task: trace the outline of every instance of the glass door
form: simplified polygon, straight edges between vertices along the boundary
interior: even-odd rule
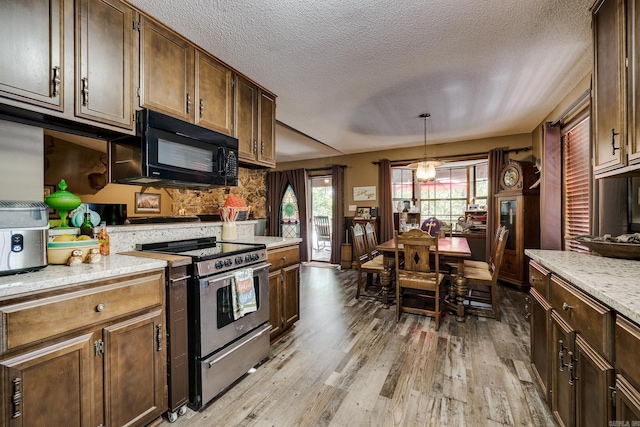
[[[310,227],[311,232],[312,252],[311,261],[329,262],[331,257],[331,251],[333,235],[332,228],[333,198],[332,183],[332,179],[330,175],[327,176],[319,176],[310,178],[311,212],[312,227]]]

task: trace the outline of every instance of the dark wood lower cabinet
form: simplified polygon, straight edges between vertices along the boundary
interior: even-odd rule
[[[536,289],[531,288],[531,317],[530,332],[531,360],[534,373],[542,389],[544,390],[547,401],[550,402],[551,396],[550,392],[551,388],[551,353],[549,350],[549,329],[551,310],[550,304],[538,293]]]
[[[94,384],[94,333],[88,333],[7,359],[0,362],[1,382],[3,397],[1,425],[6,426],[97,426],[101,422],[94,418],[92,408],[92,388]]]
[[[122,426],[146,424],[163,412],[164,385],[166,382],[164,353],[163,349],[165,345],[163,326],[162,309],[104,328],[105,358],[104,370],[105,416],[107,426]]]
[[[622,375],[618,374],[616,377],[615,402],[616,420],[627,421],[631,426],[633,422],[639,423],[635,425],[640,425],[640,392]]]
[[[567,427],[571,427],[575,425],[575,402],[576,400],[575,389],[569,380],[570,376],[573,372],[568,369],[573,359],[573,343],[575,332],[558,314],[552,311],[551,318],[551,335],[552,339],[551,344],[552,355],[556,355],[555,359],[553,359],[551,376],[552,400],[551,408],[556,420],[560,426]]]
[[[614,382],[614,369],[603,357],[578,334],[575,340],[575,350],[576,358],[569,375],[573,375],[572,382],[576,390],[576,423],[580,426],[608,426],[614,415],[613,406],[613,400],[611,394]]]
[[[299,318],[299,277],[300,273],[299,254],[299,246],[296,242],[295,244],[272,249],[268,249],[268,260],[271,265],[270,268],[269,279],[270,323],[272,327],[269,338],[273,341],[288,330]]]
[[[144,426],[159,418],[166,409],[166,351],[164,301],[164,269],[124,277],[116,277],[92,284],[85,284],[79,289],[66,292],[52,291],[20,298],[0,300],[0,313],[4,320],[0,328],[0,426],[89,426]]]

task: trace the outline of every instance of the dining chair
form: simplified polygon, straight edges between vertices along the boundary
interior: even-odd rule
[[[418,229],[413,229],[400,235],[396,232],[394,233],[396,270],[396,295],[397,321],[403,312],[426,315],[435,317],[435,329],[438,331],[442,312],[440,292],[443,284],[444,274],[440,273],[439,261],[438,238],[432,236],[428,233]]]
[[[500,226],[496,228],[496,229],[493,241],[492,240],[491,252],[488,261],[474,260],[464,260],[464,268],[479,268],[489,270],[490,266],[494,259],[496,255],[497,244],[499,236],[506,228],[505,226]]]
[[[477,314],[486,315],[488,311],[478,304],[490,305],[492,309],[492,317],[499,321],[501,317],[498,302],[498,285],[497,281],[509,231],[506,227],[502,227],[498,235],[497,240],[495,256],[489,266],[489,269],[468,267],[464,268],[463,276],[467,282],[468,292],[465,298],[469,303],[467,311]]]
[[[370,260],[378,260],[375,262],[382,262],[382,255],[376,247],[378,246],[378,242],[374,226],[369,222],[367,222],[364,228],[365,234],[365,243],[367,252]]]
[[[356,299],[359,299],[361,290],[362,278],[363,273],[367,275],[365,287],[366,291],[373,283],[373,275],[376,274],[378,278],[384,270],[384,265],[382,261],[382,257],[377,257],[373,260],[371,260],[366,247],[364,229],[361,224],[356,224],[351,227],[351,231],[353,246],[354,259],[358,273],[357,282]]]

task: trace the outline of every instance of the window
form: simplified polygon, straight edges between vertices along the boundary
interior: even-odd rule
[[[395,201],[414,200],[413,170],[407,169],[394,168],[392,171],[392,200]]]
[[[470,172],[472,173],[471,182],[473,183],[471,196],[473,200],[471,202],[481,206],[486,206],[488,197],[488,163],[484,162],[483,163],[473,166]]]
[[[564,219],[564,236],[571,237],[590,234],[590,187],[591,179],[589,145],[589,133],[590,121],[588,116],[570,128],[563,137],[563,171],[564,191],[563,195]],[[574,241],[565,239],[565,249],[584,253],[588,249]]]
[[[415,181],[415,175],[413,170],[405,168],[392,168],[392,199],[395,203],[399,201],[411,201],[416,200],[416,205],[420,207],[421,220],[433,217],[456,224],[459,217],[464,216],[468,204],[474,203],[480,206],[486,206],[488,199],[488,163],[484,160],[475,160],[453,163],[448,163],[449,167],[440,167],[436,169],[436,179],[430,182],[422,183]]]
[[[424,219],[431,217],[435,217],[442,221],[456,223],[458,218],[465,215],[468,202],[467,167],[459,167],[455,168],[438,168],[436,171],[436,177],[434,181],[424,183],[420,183],[420,206],[421,218]]]

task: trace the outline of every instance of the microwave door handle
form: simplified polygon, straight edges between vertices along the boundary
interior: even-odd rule
[[[227,151],[226,147],[218,147],[218,175],[222,177],[226,176],[227,162]]]

